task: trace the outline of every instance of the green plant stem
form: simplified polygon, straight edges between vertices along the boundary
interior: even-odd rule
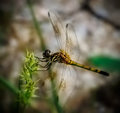
[[[2,77],[0,75],[0,84],[2,85],[6,88],[16,96],[17,99],[19,95],[19,89],[12,84],[8,81]],[[17,101],[15,102],[16,104],[15,108],[14,113],[19,113],[19,102]]]
[[[4,78],[0,76],[0,84],[1,84],[7,88],[10,90],[8,91],[10,91],[17,96],[19,92],[19,90],[12,84],[8,81],[4,79]]]
[[[51,79],[51,83],[52,89],[51,87],[52,91],[52,99],[57,112],[58,113],[64,113],[64,112],[59,102],[59,100],[57,92],[55,88],[55,85],[54,80]]]
[[[42,31],[39,25],[39,23],[38,23],[34,13],[32,5],[31,0],[27,0],[27,3],[30,10],[31,16],[32,14],[32,19],[37,32],[40,39],[42,51],[43,50],[47,49],[46,48],[45,43],[43,39]]]

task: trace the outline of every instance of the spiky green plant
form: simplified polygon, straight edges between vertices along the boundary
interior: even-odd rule
[[[38,65],[38,60],[35,58],[34,53],[30,52],[27,51],[27,53],[25,61],[23,66],[22,71],[20,75],[20,87],[19,98],[18,100],[20,104],[20,106],[22,106],[21,110],[22,109],[23,109],[28,105],[30,104],[32,98],[35,97],[36,97],[35,92],[38,88],[36,85],[36,83],[39,81],[34,81],[33,79],[33,75],[35,75],[37,70],[38,70],[39,66]]]

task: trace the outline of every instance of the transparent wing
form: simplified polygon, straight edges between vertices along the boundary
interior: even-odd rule
[[[78,40],[73,26],[70,24],[66,24],[66,40],[65,51],[69,54],[73,61],[74,60],[76,59],[77,61],[79,56],[80,56],[79,52],[80,54],[80,49]]]
[[[65,28],[62,23],[60,18],[59,18],[57,14],[49,12],[48,11],[48,16],[53,28],[55,35],[59,48],[60,49],[64,49],[65,45],[65,37],[66,39],[65,34]]]
[[[63,104],[64,103],[72,96],[72,94],[76,93],[75,92],[76,87],[75,89],[75,87],[77,79],[76,78],[76,74],[72,67],[72,66],[67,65],[66,67],[68,67],[64,69],[63,73],[61,73],[60,81],[59,84],[59,88],[58,93],[60,98]]]

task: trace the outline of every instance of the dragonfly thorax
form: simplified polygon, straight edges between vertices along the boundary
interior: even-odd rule
[[[64,50],[60,50],[59,54],[60,56],[59,62],[61,63],[70,64],[71,64],[72,61],[69,55],[70,54],[67,54]]]

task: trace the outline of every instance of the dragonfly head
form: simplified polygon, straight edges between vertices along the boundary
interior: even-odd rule
[[[44,59],[45,58],[49,58],[50,56],[51,51],[48,49],[44,51],[43,54]]]

